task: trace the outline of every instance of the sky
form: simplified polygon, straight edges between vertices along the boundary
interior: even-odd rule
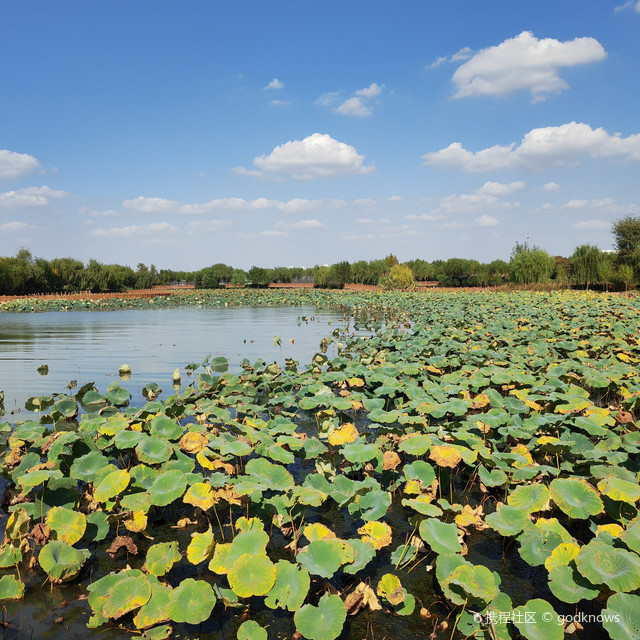
[[[587,243],[612,249],[611,222],[628,215],[640,217],[640,0],[432,1],[351,0],[295,1],[140,0],[76,1],[23,0],[0,6],[0,256],[14,255],[23,247],[42,258],[66,257],[136,266],[140,261],[161,268],[195,270],[221,261],[238,268],[312,265],[381,258],[391,253],[403,260],[461,257],[488,261],[508,258],[514,245],[527,239],[554,255],[570,256],[576,246]]]

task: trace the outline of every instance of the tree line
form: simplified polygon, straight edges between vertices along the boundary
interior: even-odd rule
[[[215,264],[196,271],[159,270],[153,265],[138,264],[135,270],[129,266],[101,263],[93,258],[86,265],[75,258],[35,259],[29,250],[23,248],[13,257],[0,257],[0,295],[13,295],[72,291],[117,292],[132,289],[145,289],[157,285],[193,283],[198,288],[215,288],[226,285],[265,287],[272,283],[312,282],[317,287],[340,288],[347,284],[380,285],[386,288],[409,288],[417,281],[437,281],[440,286],[455,287],[498,286],[510,283],[522,285],[549,284],[608,289],[612,287],[628,289],[634,287],[640,278],[640,217],[629,216],[616,221],[611,228],[617,250],[605,252],[590,244],[578,246],[570,257],[552,256],[541,248],[524,243],[516,243],[509,261],[497,260],[487,263],[462,258],[428,261],[421,259],[411,260],[401,264],[393,254],[377,260],[343,261],[330,265],[318,265],[312,268],[292,267],[266,268],[255,266],[246,271],[221,263]]]

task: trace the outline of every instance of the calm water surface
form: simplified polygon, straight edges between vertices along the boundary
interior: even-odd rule
[[[106,311],[102,312],[51,312],[35,314],[0,314],[0,390],[4,390],[6,415],[11,421],[27,417],[23,404],[31,396],[65,392],[70,381],[77,380],[78,387],[87,382],[94,382],[99,392],[104,393],[110,383],[118,379],[119,366],[127,362],[132,368],[131,380],[119,382],[133,394],[132,404],[143,404],[142,390],[147,383],[156,382],[164,389],[163,397],[173,394],[171,375],[176,367],[181,369],[184,384],[188,380],[183,366],[192,362],[199,363],[209,354],[228,357],[230,371],[237,372],[244,357],[253,363],[260,358],[283,365],[285,358],[292,357],[304,365],[310,362],[322,339],[338,326],[343,326],[348,322],[342,312],[301,307],[289,308],[242,307],[217,309],[197,308]],[[43,363],[49,366],[48,375],[40,375],[37,370]],[[281,337],[281,346],[273,344],[275,335]]]

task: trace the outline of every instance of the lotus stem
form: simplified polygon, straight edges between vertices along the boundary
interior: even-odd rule
[[[218,524],[222,538],[223,541],[226,541],[222,525],[217,511],[215,502],[214,501],[213,507],[215,516],[218,523]]]

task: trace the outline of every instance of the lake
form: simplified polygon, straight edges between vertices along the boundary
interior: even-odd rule
[[[319,349],[320,340],[338,326],[343,326],[350,320],[343,312],[309,307],[279,307],[191,308],[90,312],[50,312],[34,314],[0,313],[0,390],[4,390],[6,418],[13,421],[32,417],[23,407],[28,397],[65,392],[70,381],[77,381],[77,387],[92,381],[102,394],[111,382],[119,380],[118,369],[124,362],[132,368],[131,379],[119,382],[131,392],[133,405],[143,405],[142,390],[147,383],[156,382],[164,389],[163,397],[173,394],[171,375],[179,367],[185,384],[188,380],[184,367],[191,362],[199,363],[209,354],[228,357],[230,372],[241,371],[240,362],[246,358],[252,363],[260,358],[283,365],[285,358],[292,357],[305,366]],[[41,375],[37,368],[48,364],[48,374]],[[280,337],[281,345],[274,344],[274,337]]]

